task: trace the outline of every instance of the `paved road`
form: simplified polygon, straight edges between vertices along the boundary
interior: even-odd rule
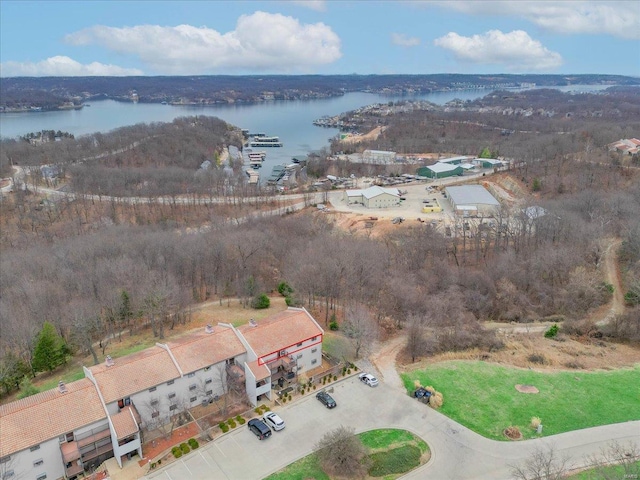
[[[442,480],[487,479],[510,478],[510,466],[523,460],[537,447],[551,442],[560,453],[570,455],[574,466],[583,465],[585,455],[596,454],[612,439],[622,440],[640,440],[640,421],[618,424],[572,432],[542,439],[517,442],[498,442],[483,438],[401,392],[396,387],[382,383],[376,388],[369,388],[353,377],[335,385],[333,395],[338,405],[334,410],[327,410],[311,395],[277,411],[288,424],[282,432],[274,432],[271,438],[261,442],[245,427],[241,427],[166,467],[151,474],[146,478],[173,480],[191,479],[242,480],[262,479],[292,462],[309,454],[323,434],[340,425],[354,427],[357,433],[376,428],[401,428],[411,431],[426,440],[432,450],[432,458],[428,464],[402,477],[415,480],[427,478]]]

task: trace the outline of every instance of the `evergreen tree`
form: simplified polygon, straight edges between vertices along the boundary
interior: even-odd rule
[[[50,322],[45,322],[42,329],[38,335],[33,355],[32,365],[35,372],[44,371],[52,371],[58,366],[64,363],[66,359],[66,353],[68,350],[64,341],[56,331],[54,326]]]
[[[20,383],[20,392],[17,397],[20,399],[39,393],[39,391],[33,384],[28,376],[25,376]]]

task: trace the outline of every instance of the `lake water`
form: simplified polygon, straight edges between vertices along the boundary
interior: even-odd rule
[[[46,130],[61,130],[78,136],[96,132],[105,132],[124,126],[140,123],[169,122],[177,117],[199,115],[216,116],[235,126],[255,132],[263,132],[271,136],[279,136],[284,145],[282,148],[259,148],[267,152],[267,157],[261,172],[261,178],[268,177],[274,164],[290,163],[293,156],[305,157],[307,153],[328,146],[328,140],[338,133],[337,129],[318,127],[312,124],[313,120],[327,115],[332,116],[370,104],[401,100],[422,99],[438,104],[443,104],[453,99],[472,100],[488,94],[491,90],[474,90],[470,91],[437,92],[419,95],[389,96],[356,92],[328,99],[265,102],[256,104],[211,106],[199,107],[117,102],[112,100],[94,101],[80,110],[25,113],[0,113],[0,137],[11,138],[31,132]],[[604,89],[608,86],[572,86],[557,88],[566,91],[594,91]]]

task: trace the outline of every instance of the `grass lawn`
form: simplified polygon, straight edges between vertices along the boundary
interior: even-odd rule
[[[372,463],[369,472],[370,476],[380,477],[384,476],[384,480],[392,480],[424,463],[423,455],[429,451],[426,442],[407,431],[391,429],[384,429],[365,432],[358,435],[363,444],[370,452],[369,457]],[[266,478],[265,480],[326,480],[330,478],[322,469],[315,454],[311,454],[286,467],[282,470]]]
[[[525,439],[538,436],[529,425],[532,417],[539,417],[543,425],[543,435],[551,435],[589,427],[640,419],[640,364],[633,368],[596,372],[566,372],[542,373],[481,362],[451,361],[439,363],[420,370],[403,374],[403,381],[408,391],[414,391],[414,380],[419,380],[423,386],[431,386],[443,393],[444,401],[441,412],[485,437],[500,440],[506,440],[502,433],[505,428],[512,425],[520,428]],[[539,390],[538,394],[519,393],[515,388],[516,384],[533,385]]]
[[[569,476],[566,480],[595,480],[618,479],[636,479],[640,478],[640,460],[627,466],[627,472],[625,472],[625,466],[621,465],[614,465],[598,467],[580,472],[574,475]]]

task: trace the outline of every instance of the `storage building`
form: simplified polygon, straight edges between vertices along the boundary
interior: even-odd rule
[[[368,208],[381,208],[399,205],[400,203],[400,195],[398,189],[394,188],[385,188],[378,186],[373,186],[363,190],[345,190],[344,199],[348,204],[361,204]]]
[[[455,213],[465,216],[489,216],[493,215],[500,204],[483,185],[464,185],[462,186],[453,186],[445,188],[445,192],[451,203]]]
[[[449,177],[459,175],[457,176],[462,176],[464,171],[463,168],[458,165],[437,162],[436,164],[424,167],[422,167],[417,170],[417,175],[433,179]]]

